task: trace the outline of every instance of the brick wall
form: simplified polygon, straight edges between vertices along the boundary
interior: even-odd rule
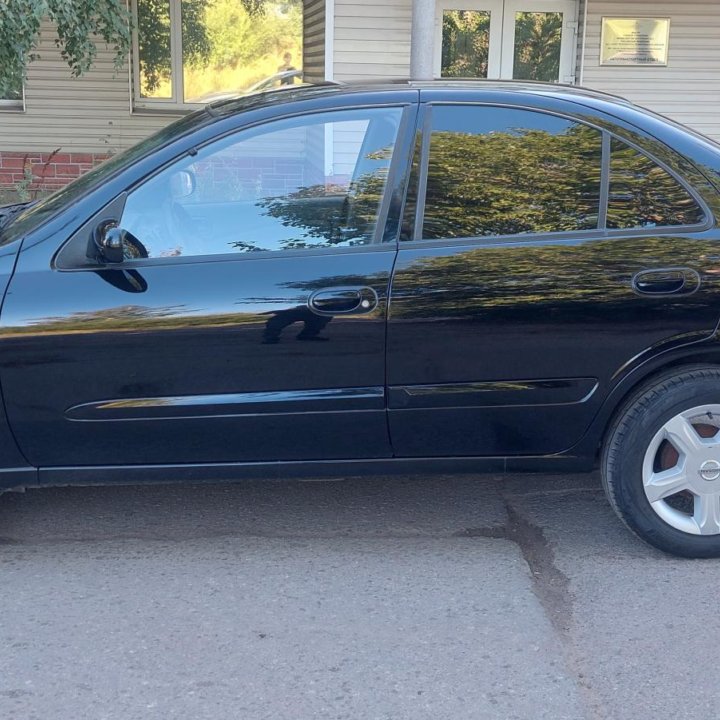
[[[24,181],[26,176],[26,169],[32,176],[32,181],[28,189],[30,192],[51,191],[60,188],[89,170],[109,156],[105,154],[77,153],[60,151],[49,153],[30,152],[29,153],[2,151],[0,155],[0,190],[12,190]]]

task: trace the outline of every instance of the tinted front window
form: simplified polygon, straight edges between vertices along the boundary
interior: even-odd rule
[[[120,226],[131,234],[136,250],[133,257],[167,257],[359,245],[372,242],[402,111],[397,108],[341,111],[272,122],[216,142],[168,167],[129,195]]]
[[[673,177],[649,158],[623,142],[613,139],[611,143],[610,171],[607,228],[620,229],[697,224],[703,221],[704,213],[688,191]]]
[[[598,223],[601,168],[602,140],[600,131],[559,117],[532,111],[494,107],[446,106],[433,108],[423,234],[427,239],[586,230],[596,228]]]

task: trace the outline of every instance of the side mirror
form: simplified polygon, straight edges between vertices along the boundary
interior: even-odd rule
[[[114,264],[123,262],[124,258],[125,238],[126,232],[119,227],[115,221],[107,221],[100,224],[96,229],[94,236],[94,240],[99,255],[99,259],[108,264]]]

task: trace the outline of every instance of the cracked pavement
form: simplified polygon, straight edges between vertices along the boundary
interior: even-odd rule
[[[720,686],[714,660],[720,628],[717,610],[720,563],[669,558],[643,544],[628,532],[609,510],[596,476],[527,476],[501,478],[487,476],[358,478],[340,482],[249,482],[238,484],[43,489],[0,496],[0,578],[4,608],[0,621],[0,718],[7,720],[261,719],[360,718],[364,720],[473,719],[671,720],[716,717]]]

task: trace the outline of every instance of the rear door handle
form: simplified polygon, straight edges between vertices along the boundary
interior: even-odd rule
[[[308,302],[310,309],[317,314],[322,315],[355,314],[369,313],[378,306],[378,295],[371,287],[339,287],[318,290],[311,295]]]
[[[700,285],[700,277],[696,270],[688,268],[666,268],[640,271],[632,279],[632,289],[641,294],[652,295],[690,294],[696,291]]]

